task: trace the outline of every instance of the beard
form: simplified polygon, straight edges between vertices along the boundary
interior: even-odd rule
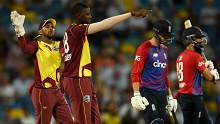
[[[204,51],[204,46],[200,44],[196,44],[194,47],[197,53],[198,52],[200,55],[202,52],[203,49]]]
[[[202,48],[200,48],[196,46],[194,46],[195,49],[197,53],[201,54],[202,52]]]
[[[200,55],[202,52],[203,49],[204,51],[204,45],[200,43],[196,42],[195,44],[194,42],[194,47],[197,53],[198,52]]]
[[[49,39],[52,39],[53,38],[53,34],[52,36],[48,35],[47,35],[45,36]]]

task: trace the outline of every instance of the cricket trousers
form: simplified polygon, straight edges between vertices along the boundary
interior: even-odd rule
[[[52,116],[52,115],[59,124],[72,124],[73,122],[73,121],[70,109],[65,99],[64,95],[61,91],[60,88],[56,88],[58,87],[44,89],[40,88],[36,88],[34,87],[31,95],[33,104],[35,108],[36,120],[36,124],[50,124],[50,123]]]
[[[167,95],[166,91],[158,91],[150,89],[144,88],[140,88],[140,92],[142,97],[144,97],[148,100],[149,104],[150,105],[146,106],[146,109],[142,111],[141,112],[141,113],[145,121],[145,124],[151,124],[152,121],[158,118],[165,120],[166,114],[166,110],[165,108],[167,104],[167,98],[166,100]]]
[[[99,110],[98,105],[96,94],[92,83],[90,78],[85,77],[79,78],[75,78],[61,77],[61,90],[66,94],[70,101],[71,102],[71,106],[74,118],[74,124],[101,124],[101,118]]]
[[[212,123],[210,119],[207,111],[204,105],[204,104],[202,96],[198,96],[186,94],[179,93],[178,99],[178,103],[180,104],[184,119],[184,124],[210,124]]]

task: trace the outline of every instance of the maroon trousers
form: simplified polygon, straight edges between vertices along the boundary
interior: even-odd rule
[[[73,113],[74,117],[74,124],[101,124],[101,118],[98,106],[98,104],[95,91],[92,83],[90,78],[82,77],[84,78],[75,78],[61,77],[61,90],[63,90],[65,92],[69,99],[70,100]]]
[[[52,116],[53,115],[56,121],[61,124],[71,124],[73,121],[69,106],[68,105],[66,102],[64,95],[61,91],[60,88],[54,88],[44,89],[36,88],[34,87],[31,96],[32,94],[32,101],[35,108],[36,120],[36,124],[50,124],[50,123]]]

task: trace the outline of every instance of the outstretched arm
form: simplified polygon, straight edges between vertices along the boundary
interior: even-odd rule
[[[90,24],[89,28],[88,29],[88,34],[92,34],[102,30],[105,30],[110,28],[127,19],[133,16],[140,17],[145,18],[143,17],[148,17],[147,12],[151,12],[153,10],[146,10],[143,9],[133,12],[128,13],[116,16],[111,17],[104,20],[100,22]]]

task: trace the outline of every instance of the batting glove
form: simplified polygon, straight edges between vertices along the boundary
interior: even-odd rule
[[[219,78],[219,74],[217,70],[218,69],[215,69],[210,71],[214,77],[214,80],[218,80]]]
[[[212,71],[214,69],[214,65],[212,61],[210,60],[205,62],[205,66],[210,68]]]
[[[12,23],[13,27],[14,26],[16,34],[18,37],[23,36],[24,36],[25,32],[23,25],[24,24],[25,16],[23,15],[18,14],[17,11],[12,11],[10,15]]]
[[[147,107],[146,106],[150,105],[149,104],[148,100],[144,97],[141,97],[140,92],[135,92],[134,95],[135,96],[131,98],[131,103],[134,109],[139,110],[143,110]]]
[[[171,111],[174,110],[175,113],[177,109],[177,100],[175,99],[173,99],[172,95],[168,96],[167,95],[167,99],[168,105],[167,103],[166,109],[170,115],[171,117],[172,115]]]

